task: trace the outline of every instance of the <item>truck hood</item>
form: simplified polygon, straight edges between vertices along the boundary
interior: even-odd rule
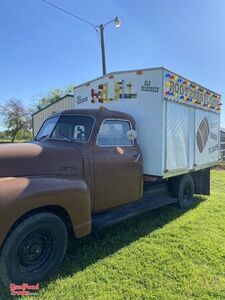
[[[28,176],[47,175],[57,175],[81,177],[82,173],[82,158],[81,153],[74,143],[55,141],[51,141],[15,144],[8,144],[0,145],[0,177]]]

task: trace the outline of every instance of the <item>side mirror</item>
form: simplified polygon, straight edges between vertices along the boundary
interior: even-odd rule
[[[128,140],[133,141],[137,138],[137,131],[133,129],[131,129],[127,131],[127,136]]]

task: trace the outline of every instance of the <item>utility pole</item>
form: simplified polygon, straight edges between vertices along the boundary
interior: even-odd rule
[[[102,24],[99,26],[100,30],[100,34],[101,46],[102,62],[102,69],[103,75],[106,75],[106,61],[105,52],[104,37],[104,25]]]

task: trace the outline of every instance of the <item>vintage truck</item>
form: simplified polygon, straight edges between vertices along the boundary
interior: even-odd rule
[[[193,204],[193,194],[210,194],[210,168],[219,161],[219,105],[221,101],[218,94],[211,92],[210,96],[201,98],[201,86],[192,96],[195,101],[188,100],[184,97],[190,97],[192,88],[182,88],[185,79],[164,69],[158,69],[145,72],[138,71],[128,75],[122,74],[128,84],[121,80],[121,74],[111,74],[80,87],[74,92],[78,108],[54,114],[45,121],[32,143],[0,145],[0,277],[3,284],[16,283],[38,283],[46,279],[58,269],[64,257],[67,247],[68,236],[72,235],[78,239],[89,234],[92,230],[106,227],[125,219],[170,203],[176,203],[182,208],[187,209]],[[110,94],[110,99],[107,98],[103,82],[110,82],[116,95]],[[207,106],[200,104],[200,100],[207,102]],[[141,80],[135,82],[135,75]],[[203,89],[204,94],[210,91]]]

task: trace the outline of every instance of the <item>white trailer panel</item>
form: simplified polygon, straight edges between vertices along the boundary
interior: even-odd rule
[[[138,133],[138,141],[142,149],[144,165],[144,173],[150,175],[168,177],[207,167],[217,163],[219,158],[219,112],[221,101],[219,95],[181,77],[163,68],[154,68],[135,71],[115,72],[86,83],[75,88],[75,108],[96,108],[103,106],[110,109],[128,113],[134,117]]]
[[[187,106],[181,105],[177,105],[177,103],[168,101],[167,105],[166,116],[166,150],[165,154],[166,158],[165,167],[166,172],[189,170],[188,169],[189,148],[188,146],[189,132],[188,128],[189,122],[189,110]]]
[[[220,126],[219,121],[219,115],[215,113],[200,110],[196,110],[195,115],[195,134],[196,138],[195,157],[195,162],[197,166],[205,165],[205,164],[217,162],[219,157],[219,130]]]

